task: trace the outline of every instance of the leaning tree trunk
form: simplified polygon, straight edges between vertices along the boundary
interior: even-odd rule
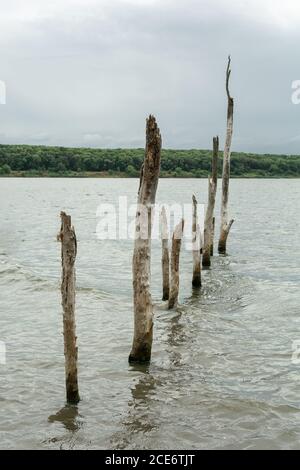
[[[230,229],[233,223],[233,219],[229,221],[228,210],[229,185],[230,175],[230,166],[231,146],[233,130],[233,121],[234,101],[230,94],[229,87],[229,83],[231,72],[230,66],[231,62],[231,58],[229,56],[227,69],[226,74],[226,89],[228,101],[227,118],[227,126],[226,139],[223,158],[222,192],[221,215],[221,226],[218,250],[220,254],[226,254],[226,248],[227,240],[229,233]]]
[[[171,276],[170,293],[168,307],[170,309],[174,308],[178,304],[179,282],[179,262],[181,246],[183,232],[184,226],[184,220],[181,221],[175,228],[172,239],[171,262]]]
[[[132,349],[129,358],[129,362],[145,363],[150,361],[151,355],[153,332],[153,308],[150,287],[151,271],[150,273],[151,261],[151,243],[152,221],[152,209],[155,201],[160,169],[161,145],[161,137],[160,132],[154,117],[150,115],[147,120],[146,129],[146,145],[144,161],[141,172],[139,189],[138,194],[138,207],[136,217],[136,235],[134,247],[133,262],[133,282],[134,304],[134,335]]]
[[[161,229],[162,251],[162,268],[163,290],[163,296],[162,300],[165,301],[169,299],[169,272],[170,268],[169,263],[169,240],[168,225],[166,211],[164,206],[161,211],[160,224]]]
[[[193,263],[193,276],[192,283],[193,287],[201,287],[201,241],[200,228],[198,222],[197,205],[197,201],[195,196],[193,195],[192,202],[193,200],[193,205],[192,228],[192,241]]]
[[[214,212],[216,196],[217,189],[218,173],[218,163],[219,141],[219,137],[214,137],[213,140],[212,170],[212,174],[208,182],[208,203],[206,213],[204,228],[204,245],[202,263],[204,267],[209,267],[211,263],[210,257],[213,252],[214,236]]]
[[[80,399],[79,395],[78,384],[77,369],[78,349],[76,343],[75,302],[75,261],[77,253],[77,243],[75,231],[71,224],[71,217],[61,211],[61,230],[57,238],[61,241],[62,273],[62,282],[61,287],[63,314],[64,346],[65,364],[66,395],[68,403],[78,403]]]

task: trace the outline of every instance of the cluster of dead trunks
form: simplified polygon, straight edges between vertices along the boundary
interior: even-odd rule
[[[160,170],[161,150],[162,142],[161,135],[154,116],[150,115],[146,124],[146,145],[144,161],[142,166],[138,194],[138,208],[136,216],[136,235],[134,244],[133,267],[134,333],[132,348],[129,357],[129,363],[149,363],[151,358],[153,331],[153,305],[150,286],[152,213],[155,202]],[[61,230],[58,237],[61,242],[62,266],[62,282],[61,286],[63,315],[66,386],[67,402],[76,403],[80,400],[79,396],[77,372],[77,355],[78,357],[75,317],[75,262],[77,250],[77,245],[75,232],[71,222],[71,217],[61,212]],[[201,266],[209,268],[213,254],[215,225],[214,212],[217,188],[218,175],[219,140],[216,136],[213,140],[212,169],[208,184],[208,201],[204,225],[204,232],[203,241],[200,231],[197,214],[197,201],[194,195],[192,199],[193,203],[192,237],[193,247],[193,269],[192,284],[194,288],[201,288]],[[178,301],[179,285],[179,260],[185,220],[181,220],[174,230],[172,238],[171,254],[169,250],[169,236],[166,212],[163,207],[160,216],[160,220],[162,247],[162,260],[163,300],[168,302],[168,308],[172,309],[176,307]],[[229,82],[231,70],[229,57],[226,75],[226,90],[228,103],[226,141],[224,146],[223,161],[221,215],[221,224],[218,250],[220,254],[225,254],[228,235],[233,222],[228,216],[228,203],[230,172],[230,158],[233,127],[233,111],[234,103],[229,91]],[[141,236],[145,231],[145,211],[147,216],[146,236]],[[141,207],[146,209],[141,211]]]

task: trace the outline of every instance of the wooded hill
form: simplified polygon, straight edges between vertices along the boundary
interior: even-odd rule
[[[108,149],[72,148],[23,145],[0,145],[0,175],[5,176],[109,176],[138,177],[144,156],[144,149]],[[300,177],[300,155],[275,155],[232,152],[231,161],[231,176],[249,178],[257,177],[274,178],[283,178]],[[163,149],[161,163],[161,177],[208,177],[211,169],[212,150],[183,150]],[[219,176],[222,171],[222,152],[220,152],[219,165]]]

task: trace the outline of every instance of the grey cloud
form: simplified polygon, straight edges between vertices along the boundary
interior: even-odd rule
[[[235,1],[187,0],[183,2],[169,0],[144,6],[140,3],[119,1],[101,2],[76,2],[76,9],[72,12],[69,1],[57,15],[44,15],[20,24],[17,34],[11,35],[7,26],[0,34],[2,63],[0,79],[7,83],[7,105],[0,107],[2,142],[17,143],[42,143],[54,145],[124,147],[143,146],[146,114],[155,113],[162,131],[164,146],[179,148],[210,148],[213,135],[218,134],[224,139],[226,111],[226,98],[224,88],[224,76],[228,52],[232,54],[232,93],[236,102],[234,150],[298,153],[299,141],[295,137],[299,135],[300,107],[291,103],[291,82],[300,78],[300,71],[297,63],[299,34],[297,28],[282,28],[272,21],[255,20],[255,11],[247,15],[240,9],[234,8]],[[255,4],[257,9],[265,0]]]

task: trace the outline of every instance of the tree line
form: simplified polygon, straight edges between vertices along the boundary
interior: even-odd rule
[[[73,148],[26,145],[0,145],[0,174],[6,176],[115,176],[138,177],[143,160],[145,150],[141,148],[135,149],[107,149]],[[284,177],[300,177],[300,155],[282,155],[260,154],[233,152],[231,158],[231,177],[265,177],[269,178]],[[185,150],[163,149],[162,153],[161,168],[161,177],[208,177],[211,167],[212,151],[195,149]],[[219,157],[219,175],[222,170],[222,151]]]

